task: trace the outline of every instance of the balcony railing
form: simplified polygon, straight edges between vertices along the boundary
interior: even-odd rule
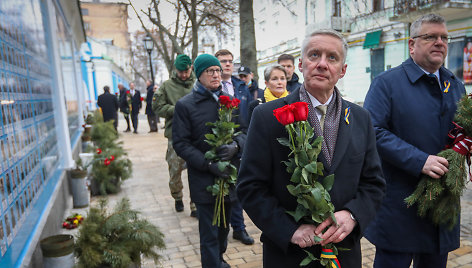
[[[466,7],[472,4],[472,0],[412,0],[414,1],[408,0],[395,0],[394,5],[394,16],[399,17],[407,14],[413,12],[419,11],[425,9],[437,7]]]

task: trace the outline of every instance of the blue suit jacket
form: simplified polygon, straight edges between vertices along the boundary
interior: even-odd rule
[[[374,127],[376,131],[377,145],[387,183],[386,197],[374,221],[367,231],[366,236],[372,243],[383,249],[408,252],[443,253],[459,248],[459,226],[450,231],[445,227],[436,227],[427,219],[417,217],[417,206],[407,208],[404,199],[414,191],[419,181],[421,171],[428,156],[436,154],[442,150],[448,141],[447,133],[451,128],[457,102],[465,92],[464,85],[449,71],[443,67],[440,68],[441,89],[436,79],[427,76],[410,58],[397,67],[383,73],[374,79],[365,100],[364,106],[371,114]],[[450,82],[449,92],[444,92],[444,82]]]
[[[248,117],[249,104],[253,99],[252,95],[249,90],[245,82],[233,76],[231,78],[234,90],[234,97],[235,97],[241,101],[239,108],[241,118],[240,123],[245,125],[242,126],[246,128],[249,124],[249,115]]]
[[[243,153],[241,167],[239,172],[237,192],[244,209],[252,220],[262,232],[261,240],[264,244],[264,267],[297,267],[306,254],[302,249],[290,242],[291,238],[299,225],[286,211],[294,211],[297,205],[296,198],[289,193],[287,189],[291,175],[287,173],[285,164],[281,161],[287,161],[290,152],[288,147],[281,145],[276,139],[280,137],[288,137],[285,127],[277,121],[272,111],[287,104],[300,101],[298,88],[287,97],[262,104],[256,107],[253,113]],[[350,251],[341,251],[338,256],[342,267],[361,267],[361,258],[359,240],[364,229],[373,218],[383,196],[385,182],[382,176],[380,163],[375,144],[375,134],[367,111],[356,105],[343,100],[341,109],[351,107],[348,125],[344,119],[343,114],[339,124],[338,136],[331,166],[327,169],[326,175],[335,173],[335,181],[330,194],[335,210],[350,210],[358,222],[358,227],[340,243],[340,247],[350,248]],[[315,246],[309,249],[319,258],[320,246]],[[319,159],[327,166],[324,158],[321,153]]]

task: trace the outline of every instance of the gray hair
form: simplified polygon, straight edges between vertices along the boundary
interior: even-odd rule
[[[275,64],[275,65],[270,66],[265,69],[264,72],[264,78],[267,83],[270,79],[271,74],[274,70],[278,70],[283,71],[284,75],[287,76],[287,74],[285,68],[279,64]]]
[[[410,27],[410,38],[415,37],[419,35],[421,30],[421,27],[423,23],[424,23],[445,24],[445,20],[442,16],[434,14],[428,14],[422,16],[413,22]]]
[[[302,43],[302,49],[301,54],[302,52],[302,58],[303,58],[306,52],[309,43],[311,38],[318,35],[328,35],[334,37],[338,39],[342,42],[343,50],[343,62],[345,63],[347,57],[348,45],[346,40],[343,35],[339,32],[335,30],[331,29],[320,29],[314,31],[310,34],[306,36]]]

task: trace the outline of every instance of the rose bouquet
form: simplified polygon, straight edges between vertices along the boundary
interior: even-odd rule
[[[227,96],[220,96],[219,101],[220,107],[218,113],[218,120],[215,122],[208,122],[207,125],[212,127],[212,133],[210,133],[205,135],[206,141],[211,147],[211,149],[205,153],[205,158],[217,164],[220,171],[225,171],[230,175],[226,178],[220,177],[215,177],[215,184],[207,187],[207,190],[213,194],[216,198],[213,221],[211,224],[221,226],[221,215],[223,218],[223,226],[227,227],[226,222],[224,202],[224,197],[228,195],[230,187],[235,186],[237,175],[237,168],[229,161],[222,161],[217,153],[217,148],[223,145],[229,144],[233,142],[233,138],[240,133],[235,133],[235,129],[240,126],[232,122],[232,116],[233,110],[237,108],[240,102],[236,97],[232,99]]]
[[[287,167],[287,173],[292,174],[290,180],[291,184],[287,185],[288,192],[297,198],[297,208],[293,211],[286,211],[299,223],[318,225],[330,216],[335,223],[337,222],[334,216],[334,205],[332,204],[329,192],[333,186],[334,180],[334,174],[323,177],[323,164],[317,161],[318,156],[321,151],[322,142],[323,138],[320,136],[315,139],[313,129],[307,121],[308,111],[307,103],[303,102],[297,102],[292,104],[286,105],[273,111],[274,115],[281,124],[284,125],[288,133],[288,138],[278,138],[279,143],[290,148],[291,152],[288,161],[284,161]],[[315,257],[310,251],[304,250],[308,255],[299,265],[304,266],[317,259],[324,267],[340,267],[339,261],[337,260],[338,250],[332,242],[322,247],[320,258]],[[320,242],[321,238],[315,235],[312,241]]]

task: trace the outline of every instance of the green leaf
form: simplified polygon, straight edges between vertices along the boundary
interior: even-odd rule
[[[205,154],[205,159],[212,160],[216,158],[217,156],[215,152],[211,150],[209,152],[208,150]]]
[[[297,166],[293,173],[291,177],[290,181],[294,183],[300,183],[302,174],[301,175],[302,171],[302,168],[298,167]]]
[[[312,163],[305,165],[304,169],[305,168],[309,173],[316,173],[317,171],[317,162],[312,162]]]
[[[314,197],[314,201],[317,203],[321,201],[322,198],[320,189],[318,188],[313,188],[311,191],[312,196]]]
[[[309,264],[313,261],[310,257],[311,256],[308,256],[301,261],[299,265],[301,266],[305,266]]]
[[[331,190],[334,183],[334,174],[332,174],[328,176],[323,179],[323,187],[327,190],[325,191],[329,191]]]
[[[323,175],[323,173],[324,167],[322,162],[317,162],[317,167],[318,167],[317,171],[318,175]]]
[[[277,138],[277,140],[280,144],[285,146],[290,147],[290,143],[288,139],[286,138]]]
[[[300,166],[304,166],[309,163],[308,156],[306,151],[300,151],[298,155],[299,155],[299,164]]]
[[[308,177],[308,173],[306,169],[304,168],[303,167],[301,174],[302,174],[302,178],[305,183],[305,184],[309,184]]]
[[[300,185],[295,186],[293,185],[287,185],[287,188],[290,194],[294,195],[292,196],[298,196],[296,195],[300,194]]]
[[[313,238],[313,241],[316,243],[318,243],[324,240],[320,237],[315,235]]]

